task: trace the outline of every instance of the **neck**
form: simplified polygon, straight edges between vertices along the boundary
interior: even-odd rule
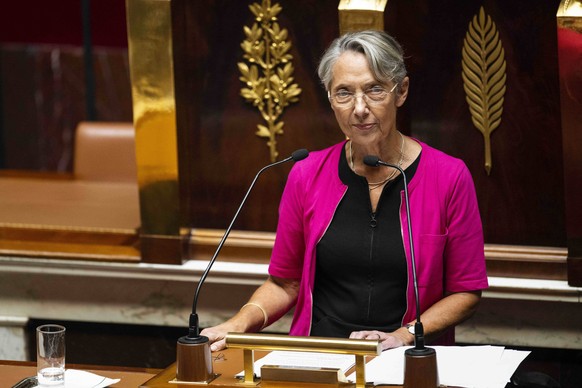
[[[364,147],[354,144],[352,140],[349,141],[347,145],[347,154],[348,162],[353,171],[367,177],[376,177],[382,175],[387,175],[381,171],[383,170],[367,166],[362,162],[365,155],[376,155],[384,162],[402,167],[405,157],[405,138],[401,133],[396,131],[390,140],[388,145],[384,147],[380,146],[371,148]]]

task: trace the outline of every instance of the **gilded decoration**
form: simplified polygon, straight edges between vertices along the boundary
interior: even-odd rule
[[[558,27],[568,29],[572,31],[576,31],[578,33],[582,33],[582,0],[562,0],[558,9],[557,13],[557,17]]]
[[[462,52],[462,75],[466,97],[473,124],[483,135],[485,146],[485,170],[490,176],[492,165],[490,136],[492,132],[500,125],[503,111],[504,96],[506,89],[506,64],[503,47],[495,24],[485,12],[482,6],[471,22],[465,37]]]
[[[340,0],[338,7],[339,17],[339,23],[340,35],[352,31],[358,31],[371,29],[376,30],[384,30],[384,11],[388,0]]]
[[[175,237],[179,236],[177,127],[176,120],[176,103],[174,85],[174,72],[171,13],[171,0],[126,0],[128,37],[128,46],[135,134],[137,173],[139,188],[141,218],[140,235],[171,236]]]
[[[241,74],[240,80],[246,85],[239,91],[243,98],[258,109],[265,123],[257,125],[257,136],[267,139],[271,162],[275,162],[278,156],[277,145],[277,135],[282,135],[284,123],[279,120],[285,108],[290,104],[298,101],[301,90],[294,81],[293,74],[292,56],[289,52],[292,44],[287,40],[288,33],[285,28],[281,28],[277,21],[277,15],[282,11],[282,7],[276,3],[272,5],[270,0],[263,0],[262,4],[254,3],[249,6],[250,11],[255,15],[255,22],[251,27],[245,26],[244,31],[246,38],[241,44],[246,62],[239,62],[238,67]]]

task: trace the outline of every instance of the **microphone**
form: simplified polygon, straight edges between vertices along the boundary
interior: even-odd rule
[[[264,171],[278,165],[291,161],[300,161],[308,157],[309,153],[306,149],[300,149],[295,151],[287,158],[268,165],[258,171],[241,202],[234,216],[220,241],[216,250],[198,283],[193,301],[192,310],[189,319],[189,326],[188,335],[178,338],[176,372],[178,381],[189,382],[207,382],[211,380],[213,375],[208,336],[200,336],[200,329],[197,311],[197,305],[201,288],[225,242],[230,233],[232,228],[248,197],[259,177]]]
[[[418,280],[416,270],[415,255],[411,222],[409,199],[408,184],[407,178],[403,169],[399,166],[387,163],[379,159],[378,156],[370,155],[366,155],[363,160],[366,165],[373,167],[383,166],[397,169],[403,177],[403,181],[408,229],[409,243],[416,309],[416,321],[414,327],[414,339],[415,347],[405,350],[405,365],[404,388],[434,388],[438,386],[438,380],[436,360],[436,351],[432,348],[425,347],[424,330],[421,321],[421,316],[420,301],[418,287]]]

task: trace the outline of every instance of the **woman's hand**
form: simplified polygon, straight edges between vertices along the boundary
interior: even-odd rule
[[[476,309],[479,303],[481,296],[481,291],[469,291],[449,294],[429,308],[426,312],[422,314],[422,321],[424,325],[424,333],[425,339],[430,340],[436,338],[448,329],[462,322],[470,317]],[[358,331],[350,333],[350,338],[359,339],[363,339],[380,340],[382,344],[382,350],[403,346],[414,345],[414,336],[408,332],[406,328],[402,327],[390,333],[386,333],[379,331]]]
[[[207,328],[201,331],[200,335],[208,337],[211,345],[209,349],[213,352],[222,350],[226,348],[226,344],[225,339],[227,333],[235,331],[227,322],[213,327]]]
[[[352,332],[348,338],[355,339],[381,340],[382,350],[384,350],[413,344],[414,338],[406,329],[401,328],[393,332],[389,333],[384,332],[373,330],[375,331],[362,331]]]
[[[225,336],[230,332],[244,333],[247,332],[258,332],[284,315],[296,302],[299,287],[300,279],[287,279],[270,276],[261,287],[257,289],[247,304],[245,304],[237,314],[227,321],[219,325],[202,330],[200,334],[208,337],[211,344],[210,348],[212,352],[221,350],[226,347]]]

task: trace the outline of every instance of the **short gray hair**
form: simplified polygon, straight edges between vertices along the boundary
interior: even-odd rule
[[[322,56],[318,69],[318,74],[324,87],[329,91],[332,81],[332,69],[340,55],[347,51],[351,51],[364,54],[370,66],[372,72],[374,76],[379,82],[386,83],[392,80],[396,83],[400,85],[407,73],[404,61],[404,55],[402,47],[394,38],[384,31],[366,30],[368,31],[349,32],[334,40]]]

